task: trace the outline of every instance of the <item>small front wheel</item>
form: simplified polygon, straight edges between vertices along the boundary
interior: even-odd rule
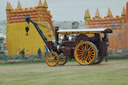
[[[58,65],[63,65],[67,63],[67,57],[62,54],[59,55],[59,60]]]
[[[49,66],[56,66],[58,63],[58,54],[55,52],[50,52],[46,55],[45,60],[46,64]]]

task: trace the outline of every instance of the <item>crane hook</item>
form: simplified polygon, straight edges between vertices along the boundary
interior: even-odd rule
[[[28,35],[29,27],[27,27],[25,28],[26,34],[27,37]]]

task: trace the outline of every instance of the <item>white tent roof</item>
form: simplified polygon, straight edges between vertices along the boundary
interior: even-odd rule
[[[0,33],[0,38],[7,38],[5,37],[7,36],[2,33]]]

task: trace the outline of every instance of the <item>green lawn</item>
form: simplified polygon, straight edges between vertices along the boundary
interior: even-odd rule
[[[23,64],[14,64],[0,65],[0,85],[128,85],[128,59],[123,60],[123,59],[121,60],[110,60],[108,63],[104,62],[101,64],[97,65],[81,66],[76,62],[69,62],[64,66],[49,67],[45,64],[44,63],[40,63],[28,64],[29,63]]]

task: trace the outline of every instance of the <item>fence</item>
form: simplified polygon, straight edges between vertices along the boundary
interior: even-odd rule
[[[44,62],[45,60],[45,56],[44,55],[38,56],[31,55],[29,56],[30,57],[21,55],[11,56],[7,56],[2,53],[0,55],[0,64],[9,63],[22,62],[34,62],[32,61],[39,62]]]

